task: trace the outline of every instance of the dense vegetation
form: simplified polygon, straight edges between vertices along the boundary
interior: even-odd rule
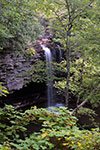
[[[0,109],[0,150],[8,150],[12,149],[23,150],[43,150],[47,149],[58,150],[100,150],[100,138],[99,125],[95,123],[95,118],[98,114],[94,110],[100,106],[100,92],[99,94],[100,86],[100,76],[99,78],[100,70],[99,64],[100,60],[99,56],[100,44],[100,11],[99,13],[100,5],[100,0],[33,0],[28,0],[0,0],[0,53],[4,53],[8,50],[13,51],[19,51],[22,53],[26,53],[25,49],[39,37],[43,35],[45,31],[45,26],[43,26],[43,19],[47,20],[48,24],[47,28],[48,28],[52,35],[52,43],[58,44],[63,54],[62,61],[58,62],[53,62],[52,67],[53,65],[54,77],[54,88],[57,90],[58,94],[63,95],[64,100],[67,107],[61,108],[53,108],[49,110],[41,108],[40,110],[34,107],[24,112],[17,111],[13,106],[7,105]],[[46,82],[47,78],[46,76],[45,63],[41,60],[39,60],[33,64],[33,72],[29,71],[28,73],[33,74],[33,82]],[[89,131],[86,125],[82,125],[76,120],[82,117],[88,116],[90,121],[91,126],[89,126]],[[2,85],[4,84],[0,82],[0,96],[8,94],[7,88]],[[74,96],[75,100],[75,109],[69,111],[69,102],[71,105],[71,101]],[[31,48],[27,57],[35,54],[34,48]],[[84,104],[88,104],[91,108],[83,108]],[[60,74],[64,74],[64,76],[57,76],[56,73]],[[95,129],[90,129],[92,125]],[[31,126],[32,128],[30,132]]]
[[[43,31],[43,29],[38,20],[39,20],[39,18],[38,14],[36,14],[33,5],[34,7],[34,3],[32,1],[22,0],[23,1],[17,0],[19,1],[15,0],[8,1],[6,0],[1,0],[0,3],[0,50],[7,49],[20,50],[24,50],[27,44],[31,42],[37,38],[39,34],[41,34]]]
[[[30,150],[28,149],[37,150],[43,150],[48,149],[57,150],[67,150],[65,149],[74,150],[72,149],[79,150],[99,150],[100,146],[100,138],[99,129],[92,129],[91,131],[85,130],[79,130],[79,127],[77,127],[76,122],[77,121],[76,117],[72,116],[69,111],[65,108],[51,108],[51,110],[43,109],[44,108],[38,109],[35,107],[31,108],[30,110],[26,110],[24,113],[18,112],[11,106],[6,106],[5,108],[1,109],[0,110],[0,122],[2,122],[0,126],[0,131],[1,129],[0,136],[0,143],[4,145],[0,145],[0,149],[3,150],[17,149],[20,150]]]

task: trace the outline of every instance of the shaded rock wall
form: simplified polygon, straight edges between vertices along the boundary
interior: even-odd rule
[[[6,86],[7,87],[9,91],[19,90],[20,89],[28,83],[31,82],[32,79],[32,75],[28,73],[27,74],[28,70],[31,70],[32,66],[33,65],[35,61],[37,61],[42,58],[41,53],[38,53],[38,52],[34,55],[29,57],[24,53],[20,52],[6,51],[7,52],[0,53],[0,82],[3,82],[4,86]]]
[[[2,101],[3,105],[4,104],[8,104],[12,105],[17,109],[23,108],[22,109],[26,108],[30,108],[30,107],[35,105],[39,107],[42,106],[43,108],[45,104],[46,106],[47,99],[46,90],[47,92],[46,88],[47,90],[46,84],[42,83],[34,83],[32,82],[27,85],[29,86],[24,87],[19,90],[14,91],[14,92],[7,95],[7,97],[1,97],[0,102]],[[1,108],[2,104],[0,104],[0,106]]]

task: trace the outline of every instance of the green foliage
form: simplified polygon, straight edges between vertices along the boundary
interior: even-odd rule
[[[96,122],[97,113],[96,115],[95,111],[94,111],[91,109],[82,107],[77,111],[76,115],[78,119],[78,121],[80,128],[85,128],[98,127],[99,125],[100,124]]]
[[[30,83],[32,81],[37,83],[41,83],[46,82],[47,78],[46,71],[46,65],[44,61],[40,60],[36,60],[31,66],[30,69],[27,69],[29,70],[22,73],[23,78],[24,76],[28,76],[28,74],[31,78]],[[31,60],[32,59],[32,55],[34,58],[33,54],[34,56],[33,52],[34,54],[35,52],[32,48],[30,52],[27,52],[26,57],[27,55],[29,60],[31,56]],[[29,84],[29,81],[28,82]]]
[[[32,48],[28,48],[26,53],[27,53],[28,56],[32,56],[36,54],[36,50],[35,49],[31,47]]]
[[[38,18],[39,18],[35,12],[34,4],[32,0],[29,1],[25,0],[19,1],[21,0],[15,1],[17,0],[6,1],[8,0],[1,0],[0,3],[0,21],[1,19],[0,26],[0,49],[6,48],[6,47],[11,49],[22,50],[24,49],[28,42],[31,42],[35,40],[38,36],[38,35],[42,33],[43,29],[39,22]]]
[[[15,110],[13,106],[7,105],[3,108],[0,108],[0,142],[1,144],[5,142],[5,141],[9,142],[14,141],[12,142],[16,142],[16,140],[21,136],[19,135],[23,132],[24,135],[24,131],[27,129],[24,127],[26,124],[26,122],[24,122],[23,115],[23,114]],[[23,122],[23,127],[22,125]]]
[[[6,94],[10,94],[9,93],[6,87],[3,86],[1,82],[0,83],[0,96],[3,96],[1,95],[6,96]]]
[[[33,71],[34,72],[32,78],[33,76],[33,81],[38,82],[36,83],[46,81],[47,76],[46,73],[46,69],[45,62],[41,61],[36,61],[36,63],[34,64],[32,69]]]
[[[5,145],[0,145],[0,150],[10,150],[12,149],[8,146],[10,145],[4,146]]]
[[[37,150],[41,150],[52,149],[53,148],[53,144],[49,142],[49,140],[48,139],[44,139],[41,135],[38,135],[41,133],[35,133],[33,134],[28,137],[23,141],[24,140],[20,140],[20,144],[19,145],[17,144],[11,144],[17,149],[23,150],[23,149],[27,150],[32,149]]]
[[[94,150],[99,149],[100,143],[100,134],[98,130],[99,129],[91,130],[93,131],[83,130],[79,130],[79,129],[76,124],[77,119],[73,116],[70,113],[67,109],[63,107],[61,108],[54,108],[46,109],[40,108],[42,109],[36,109],[38,108],[34,107],[29,110],[27,110],[23,113],[21,113],[17,111],[11,106],[6,106],[5,108],[1,109],[0,110],[0,123],[1,121],[0,130],[1,130],[0,135],[0,149],[3,150],[3,149],[8,150],[12,149],[21,150],[25,149],[26,150],[32,149],[37,150],[57,150],[55,149],[64,150],[66,149],[71,150],[73,149],[78,150],[89,150],[87,149]],[[41,125],[41,128],[36,132],[35,130],[31,131],[30,135],[27,135],[27,127],[31,124],[29,123],[33,123],[33,127],[38,126],[36,125]],[[21,137],[20,135],[21,132]],[[23,133],[23,138],[22,136]]]
[[[54,41],[60,41],[65,52],[64,61],[59,64],[55,65],[54,69],[58,71],[58,73],[61,72],[69,74],[69,89],[72,94],[76,96],[79,101],[89,100],[95,107],[100,103],[100,99],[99,88],[100,88],[99,81],[100,80],[99,76],[100,72],[99,65],[99,55],[100,45],[99,38],[100,40],[99,29],[100,24],[99,17],[99,12],[100,0],[91,1],[93,0],[58,0],[36,0],[33,2],[32,0],[26,1],[28,0],[16,1],[15,0],[9,1],[5,0],[1,0],[0,5],[1,9],[0,20],[0,49],[7,48],[9,47],[13,49],[24,49],[27,44],[32,42],[41,32],[42,28],[37,19],[41,16],[45,16],[50,22],[50,28],[52,28],[55,34]],[[72,150],[98,150],[100,146],[100,133],[98,129],[92,130],[93,131],[85,130],[79,130],[76,123],[77,121],[76,117],[72,116],[70,112],[65,108],[61,108],[57,109],[53,108],[49,110],[45,109],[38,109],[35,107],[28,110],[23,113],[18,112],[11,106],[7,106],[0,109],[0,150],[6,149],[4,150],[16,149],[21,150],[25,149],[44,150],[67,150],[65,149]],[[43,82],[47,80],[46,76],[45,63],[42,61],[36,61],[29,72],[34,82]],[[55,87],[64,92],[65,94],[66,84],[66,77],[61,78],[56,78]],[[94,112],[87,109],[83,110],[82,109],[78,111],[79,117],[82,115],[88,115],[92,119],[92,115],[95,115]],[[33,133],[28,134],[28,127],[31,123],[35,126],[40,125],[39,131],[37,133],[34,128]],[[6,89],[0,84],[0,94],[7,93]],[[31,56],[35,54],[35,51],[32,49],[28,49],[27,54]],[[70,49],[70,54],[68,57],[67,53]],[[70,69],[66,69],[69,64]]]
[[[83,100],[85,99],[90,100],[91,103],[95,105],[94,106],[98,105],[100,103],[99,98],[100,97],[99,90],[100,87],[99,82],[99,73],[100,71],[97,65],[94,64],[91,58],[88,58],[88,59],[84,61],[85,60],[80,59],[75,61],[75,63],[73,63],[73,65],[71,69],[71,73],[74,75],[70,78],[71,82],[71,87],[70,87],[73,92],[77,91],[76,92],[76,95],[78,92],[78,94]]]
[[[68,88],[70,92],[77,96],[80,100],[85,101],[83,100],[88,99],[95,106],[96,106],[100,103],[100,99],[99,88],[100,90],[99,80],[100,68],[99,70],[100,57],[99,53],[100,49],[100,40],[99,42],[100,36],[99,32],[100,28],[100,23],[99,19],[100,13],[99,8],[100,10],[100,1],[96,0],[95,1],[89,0],[60,0],[59,2],[55,0],[54,1],[50,0],[44,0],[46,1],[41,1],[38,3],[38,7],[37,11],[42,12],[49,19],[50,23],[50,28],[52,28],[55,34],[54,41],[59,41],[62,45],[63,48],[65,52],[65,65],[62,70],[61,66],[64,64],[60,64],[60,67],[56,70],[60,70],[62,71],[66,69],[67,74],[65,79],[63,78],[62,77],[62,82],[60,77],[58,84],[56,81],[55,86],[59,89],[67,93],[69,91],[64,91]],[[81,77],[82,79],[82,86],[81,83]],[[72,76],[69,78],[70,74]],[[70,36],[69,33],[69,29],[70,31]],[[83,62],[84,60],[84,64],[83,66]]]
[[[100,29],[99,14],[100,1],[98,0],[93,1],[91,0],[60,0],[59,2],[56,0],[42,0],[40,1],[36,0],[33,2],[32,0],[26,1],[28,0],[16,1],[15,0],[9,1],[5,0],[1,0],[0,5],[1,9],[1,13],[0,17],[1,21],[0,26],[0,47],[1,51],[4,47],[9,47],[9,46],[13,49],[24,49],[27,44],[35,40],[39,34],[40,35],[43,29],[39,22],[39,18],[45,17],[50,23],[49,29],[50,27],[54,32],[55,38],[54,36],[54,41],[59,41],[62,45],[62,49],[64,49],[65,53],[64,61],[59,64],[55,65],[55,69],[57,73],[57,71],[66,72],[66,78],[53,78],[56,80],[55,85],[56,88],[65,93],[65,90],[67,87],[66,81],[69,80],[69,88],[70,92],[77,96],[82,101],[88,99],[95,107],[100,103],[99,98],[100,96],[99,91],[100,87],[99,82],[99,76],[100,72],[99,65],[100,59],[99,61],[100,40],[100,34],[98,34]],[[43,82],[47,80],[46,75],[45,64],[41,61],[37,61],[32,67],[32,71],[27,72],[31,75],[34,82]],[[29,48],[27,51],[28,56],[31,56],[35,54],[34,48]],[[69,48],[71,50],[69,59],[67,54]],[[68,34],[69,27],[71,27],[70,36]],[[68,74],[72,75],[67,79]],[[67,66],[70,65],[69,72]],[[76,58],[79,54],[79,59]],[[81,83],[81,77],[82,79],[82,86]],[[68,65],[68,60],[70,61]]]
[[[99,91],[100,87],[99,82],[100,79],[99,78],[100,71],[99,66],[94,63],[91,57],[87,57],[89,58],[87,60],[82,58],[77,59],[72,62],[71,64],[70,73],[71,73],[70,80],[70,86],[71,94],[72,92],[74,96],[75,95],[81,99],[81,101],[86,99],[90,101],[91,104],[95,107],[97,107],[100,103],[100,95]],[[66,88],[66,78],[61,80],[61,77],[60,80],[57,82],[55,82],[55,87],[62,91]],[[65,67],[65,65],[63,65],[64,69]],[[60,64],[62,65],[62,63]]]
[[[32,67],[32,71],[28,72],[32,74],[32,78],[33,82],[37,82],[37,83],[41,82],[41,83],[46,81],[47,77],[46,73],[46,69],[45,62],[44,62],[40,60],[36,61]]]

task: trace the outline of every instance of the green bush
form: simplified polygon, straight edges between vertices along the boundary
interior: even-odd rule
[[[7,96],[5,95],[9,93],[6,87],[3,86],[1,82],[0,83],[0,96],[3,96],[1,95],[5,96]]]
[[[38,109],[34,107],[29,110],[27,110],[23,113],[21,113],[17,111],[11,106],[6,106],[5,108],[1,109],[0,110],[0,120],[1,124],[0,129],[1,130],[0,135],[1,136],[0,140],[1,146],[0,144],[0,149],[3,150],[3,149],[8,150],[12,149],[17,150],[99,150],[100,144],[100,133],[98,129],[90,130],[92,131],[86,130],[79,130],[76,123],[77,122],[77,118],[71,115],[69,111],[65,108],[64,107],[60,108],[43,109],[43,108]],[[28,125],[29,127],[31,123],[33,125],[33,131],[30,132],[32,133],[28,133]],[[40,126],[37,131],[36,131],[34,127],[37,127],[37,125],[41,125]]]
[[[76,116],[78,119],[78,121],[80,128],[84,128],[82,129],[87,128],[85,129],[89,128],[98,127],[99,125],[99,124],[96,120],[97,115],[94,110],[93,110],[89,108],[86,108],[82,107],[77,111]]]

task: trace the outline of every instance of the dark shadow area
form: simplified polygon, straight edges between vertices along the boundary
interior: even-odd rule
[[[46,88],[47,88],[45,84],[43,83],[35,83],[31,82],[31,83],[21,89],[17,91],[13,91],[13,93],[9,94],[5,97],[4,96],[0,98],[0,100],[1,100],[3,104],[9,104],[15,106],[17,108],[21,108],[31,106],[37,105],[38,108],[38,105],[43,105],[41,104],[46,103],[47,98],[46,97]]]

